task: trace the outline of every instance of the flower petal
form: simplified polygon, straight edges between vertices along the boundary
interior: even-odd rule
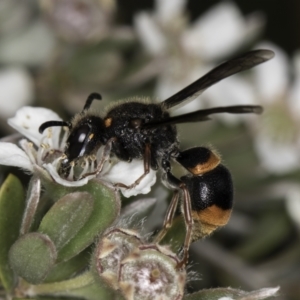
[[[225,1],[215,6],[197,20],[191,29],[185,32],[182,38],[182,42],[187,52],[194,56],[203,58],[209,61],[221,58],[230,54],[238,47],[244,43],[246,39],[253,38],[254,33],[261,27],[261,18],[258,18],[258,15],[254,15],[247,23],[246,20],[234,3]]]
[[[263,43],[257,46],[260,48],[270,49],[276,53],[276,58],[271,60],[264,64],[253,69],[254,77],[257,88],[260,95],[262,104],[274,103],[279,98],[283,96],[286,91],[288,87],[289,73],[289,67],[288,58],[286,54],[283,50],[276,46],[270,43]]]
[[[25,152],[19,148],[19,147],[14,144],[10,143],[0,142],[0,164],[4,165],[11,166],[19,167],[26,170],[33,171],[33,166]]]
[[[144,164],[142,160],[134,160],[130,163],[122,161],[117,163],[110,169],[108,173],[103,176],[104,179],[109,181],[113,183],[122,183],[126,185],[131,185],[143,174],[144,170]],[[121,191],[125,197],[135,196],[139,194],[145,194],[150,192],[152,186],[156,181],[156,171],[150,169],[150,171],[136,187],[129,189],[121,188]]]
[[[154,20],[149,14],[145,13],[140,13],[136,15],[134,20],[137,33],[142,43],[146,49],[150,54],[155,56],[157,55],[161,55],[165,52],[166,46],[166,39],[163,33]]]
[[[40,125],[45,122],[51,120],[62,120],[57,114],[50,110],[45,108],[37,107],[31,107],[25,106],[17,111],[16,115],[8,120],[8,124],[12,127],[18,131],[23,135],[32,141],[35,145],[39,146],[41,141],[42,137],[38,130]],[[59,133],[61,128],[52,128],[53,135]]]
[[[43,166],[49,173],[55,182],[64,186],[71,187],[78,187],[87,184],[90,179],[95,177],[94,175],[90,176],[88,176],[80,180],[75,181],[71,181],[64,179],[58,174],[56,169],[53,165],[53,164],[48,163],[50,164],[44,164]]]
[[[212,87],[206,91],[203,97],[207,98],[210,106],[219,106],[242,105],[250,105],[257,104],[255,95],[254,90],[247,80],[246,80],[241,76],[235,76],[227,78],[225,80],[220,82]],[[241,114],[218,114],[215,116],[230,124],[236,124],[238,121],[247,119],[249,115]]]
[[[155,92],[156,97],[160,100],[164,100],[178,92],[199,78],[201,74],[205,74],[206,66],[200,65],[195,64],[193,67],[186,69],[186,73],[183,69],[184,67],[181,61],[170,59],[167,63],[165,62],[166,67],[160,75],[156,85]],[[176,106],[171,110],[173,115],[181,114],[194,111],[203,107],[203,101],[195,98],[191,97],[191,102],[188,100],[183,103]]]
[[[258,133],[255,137],[255,144],[256,152],[260,158],[261,163],[266,170],[273,173],[278,174],[284,174],[290,172],[299,168],[299,151],[295,145],[284,144],[279,142],[277,143],[271,139],[270,139],[268,135],[264,134],[260,134]]]
[[[173,22],[178,19],[178,18],[183,12],[187,1],[185,0],[156,0],[155,4],[156,8],[156,14],[157,18],[161,23],[165,23],[167,24]]]

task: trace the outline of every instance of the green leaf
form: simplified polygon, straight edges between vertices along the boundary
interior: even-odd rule
[[[87,249],[71,259],[65,262],[62,262],[54,266],[43,282],[46,283],[56,282],[61,281],[67,280],[82,272],[89,264],[91,254],[92,250],[88,247]]]
[[[107,229],[115,220],[119,215],[121,206],[120,201],[119,194],[112,189],[105,185],[99,180],[91,180],[89,183],[81,187],[68,188],[59,186],[60,185],[46,183],[47,192],[47,196],[52,198],[54,201],[62,197],[67,194],[77,192],[88,192],[93,197],[94,203],[94,208],[88,220],[75,236],[61,249],[59,250],[57,262],[67,261],[82,251],[94,242],[95,238]]]
[[[9,265],[8,261],[8,257],[9,249],[19,236],[19,232],[22,219],[23,212],[25,207],[25,196],[23,188],[21,183],[18,178],[12,175],[9,175],[3,184],[0,190],[0,260],[0,276],[2,284],[7,291],[9,291],[13,288],[14,282],[14,275],[12,270]]]
[[[55,246],[48,236],[44,235],[40,233],[30,233],[23,236],[17,240],[11,248],[9,254],[9,261],[11,266],[16,273],[27,281],[31,283],[36,284],[42,282],[54,265],[57,255],[56,251]]]
[[[88,220],[93,210],[94,204],[93,197],[89,193],[85,192],[77,192],[68,194],[55,203],[43,218],[38,231],[44,234],[48,235],[55,245],[58,251],[64,246],[75,236]]]

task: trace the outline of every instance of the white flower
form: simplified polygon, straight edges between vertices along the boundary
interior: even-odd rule
[[[106,180],[117,183],[122,183],[126,185],[130,185],[143,174],[144,170],[144,166],[141,160],[134,159],[129,163],[122,161],[115,164],[110,168],[108,172],[104,174]],[[122,193],[126,197],[135,196],[139,194],[146,194],[150,192],[152,186],[156,181],[156,174],[155,176],[156,171],[150,169],[150,173],[143,179],[139,185],[132,189],[121,188]],[[128,172],[130,169],[130,177]]]
[[[60,120],[59,116],[50,110],[43,108],[25,107],[19,109],[14,117],[8,120],[9,125],[18,131],[31,141],[24,139],[20,141],[20,148],[15,144],[3,142],[0,143],[0,164],[19,167],[27,171],[34,172],[41,172],[44,176],[49,177],[49,176],[43,167],[44,163],[44,157],[53,152],[54,150],[61,154],[63,150],[63,146],[61,145],[59,137],[60,133],[60,128],[52,128],[41,135],[38,130],[40,125],[47,120]]]
[[[231,76],[211,87],[207,90],[203,96],[203,98],[209,98],[209,102],[211,106],[219,106],[242,105],[255,105],[259,104],[255,96],[255,91],[252,86],[249,82],[249,80],[245,80],[242,76]],[[253,119],[255,120],[258,118],[252,114],[240,114],[242,115],[234,114],[220,114],[213,117],[225,121],[227,125],[234,125],[241,121],[249,120]]]
[[[213,61],[227,56],[250,40],[257,36],[261,29],[264,22],[261,14],[257,13],[244,17],[236,5],[232,2],[226,1],[214,6],[207,12],[197,19],[191,27],[183,33],[182,40],[183,47],[192,55],[206,61]]]
[[[91,179],[96,177],[96,173],[84,177],[85,173],[90,173],[94,171],[92,164],[85,162],[78,180],[74,180],[74,167],[71,168],[70,175],[66,178],[61,177],[58,172],[59,164],[62,158],[63,153],[67,136],[67,130],[62,134],[62,127],[55,127],[47,128],[42,135],[38,130],[40,125],[45,122],[51,120],[61,120],[57,114],[48,109],[43,108],[23,107],[16,114],[13,118],[9,119],[8,123],[23,135],[31,141],[24,139],[20,141],[20,147],[14,144],[5,142],[0,142],[0,164],[19,167],[32,173],[37,173],[64,186],[80,186],[84,185]],[[144,165],[142,160],[135,160],[131,163],[123,162],[115,162],[112,166],[108,165],[103,173],[99,174],[100,178],[111,183],[122,183],[128,185],[132,184],[137,178],[143,174]],[[122,193],[127,197],[134,195],[148,193],[156,180],[156,172],[152,170],[135,188],[129,189],[121,189]]]
[[[156,94],[159,100],[165,99],[177,92],[198,78],[212,67],[212,61],[226,57],[234,52],[242,45],[257,36],[261,30],[264,22],[262,16],[258,14],[254,14],[247,17],[243,16],[233,2],[223,2],[215,6],[189,26],[187,21],[187,17],[183,11],[186,1],[182,0],[156,0],[156,11],[152,14],[144,12],[137,14],[135,18],[135,25],[137,33],[142,43],[148,52],[156,59],[160,61],[161,71],[156,88]],[[182,108],[180,113],[195,110],[201,108],[201,101],[194,100]]]
[[[256,48],[265,49],[269,49],[275,51],[275,58],[261,65],[257,66],[251,70],[251,76],[244,78],[241,76],[234,76],[220,82],[206,91],[204,97],[210,97],[210,101],[213,106],[244,104],[249,104],[262,105],[264,109],[263,114],[259,116],[249,115],[235,115],[233,119],[228,115],[218,116],[224,120],[234,123],[241,118],[247,122],[254,134],[254,146],[263,168],[270,173],[283,174],[296,170],[300,168],[300,124],[299,120],[300,110],[300,52],[294,58],[293,70],[286,54],[278,47],[270,43],[262,43]],[[294,79],[292,83],[289,79],[291,73],[294,73]]]
[[[256,92],[256,97],[264,108],[264,113],[255,124],[251,124],[255,131],[255,148],[263,166],[267,171],[278,174],[282,174],[293,171],[300,168],[300,131],[299,122],[300,108],[299,104],[300,100],[300,65],[295,63],[292,70],[291,70],[289,61],[286,54],[279,48],[271,44],[264,44],[263,47],[274,50],[276,57],[265,65],[254,69],[254,73],[256,81],[254,88]],[[291,71],[295,74],[294,81],[290,82],[288,78]],[[299,54],[294,61],[300,60]]]

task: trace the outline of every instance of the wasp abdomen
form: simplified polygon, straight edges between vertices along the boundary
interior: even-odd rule
[[[193,241],[208,235],[218,228],[225,225],[228,221],[230,217],[233,201],[233,185],[230,173],[226,167],[220,164],[217,167],[210,171],[198,176],[189,175],[181,177],[182,182],[184,182],[190,194],[192,211],[192,215],[194,223],[193,234]]]
[[[194,147],[181,152],[180,153],[176,158],[177,161],[191,173],[194,175],[201,175],[214,169],[219,165],[220,161],[220,159],[218,155],[209,149],[204,147]]]

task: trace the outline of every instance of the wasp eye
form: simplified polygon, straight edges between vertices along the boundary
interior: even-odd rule
[[[79,143],[85,142],[84,141],[86,137],[86,133],[80,133],[78,140]]]
[[[70,161],[74,160],[75,159],[84,155],[86,150],[86,145],[88,140],[87,138],[90,132],[90,127],[87,125],[83,125],[73,131],[70,135],[67,142],[68,146],[67,151],[66,149],[66,154]]]

